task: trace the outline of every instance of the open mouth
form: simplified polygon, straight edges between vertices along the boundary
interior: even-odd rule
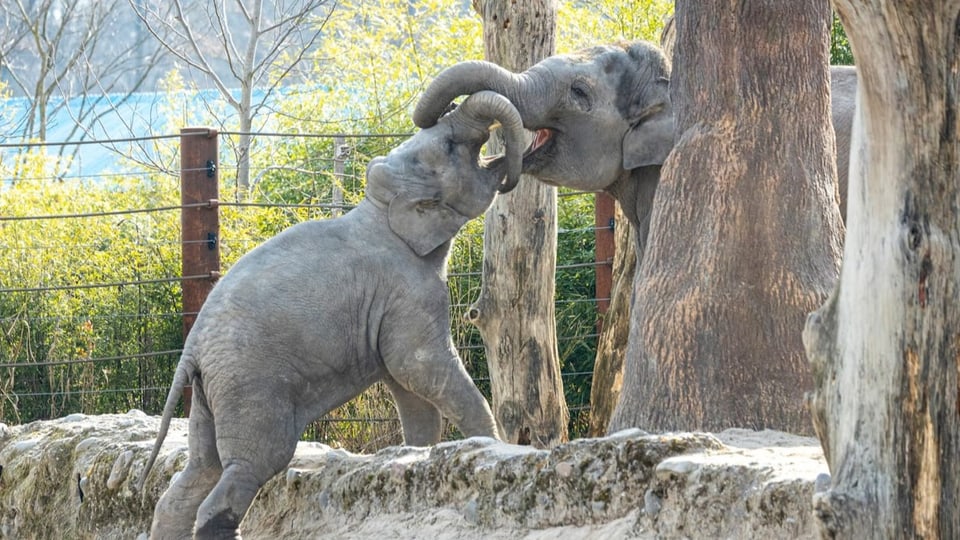
[[[552,141],[555,131],[549,128],[540,128],[535,131],[533,139],[530,145],[524,154],[525,158],[534,154],[539,150]]]
[[[528,130],[528,133],[533,132],[532,140],[528,147],[523,153],[524,168],[535,161],[537,157],[532,157],[547,146],[553,141],[556,131],[549,128],[540,128],[535,130]],[[483,166],[487,168],[498,165],[504,158],[504,154],[479,156],[479,163]]]

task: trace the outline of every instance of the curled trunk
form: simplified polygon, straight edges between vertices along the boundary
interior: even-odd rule
[[[480,91],[467,98],[462,105],[451,113],[453,118],[465,117],[466,123],[476,125],[489,126],[494,120],[499,121],[503,128],[503,132],[505,151],[504,158],[506,162],[506,180],[499,190],[504,193],[513,189],[519,180],[521,171],[524,148],[524,131],[521,119],[518,111],[507,98],[495,92],[489,91]]]
[[[421,128],[433,126],[452,100],[459,96],[486,90],[491,90],[515,102],[519,94],[520,76],[513,73],[491,62],[483,61],[467,61],[452,66],[439,74],[424,92],[415,109],[413,116],[414,123]]]
[[[431,127],[448,107],[451,102],[458,97],[485,90],[489,90],[505,96],[515,106],[527,124],[539,121],[548,107],[556,103],[559,98],[557,85],[553,83],[547,71],[537,65],[522,73],[514,73],[494,63],[486,61],[466,61],[454,65],[439,73],[431,84],[426,89],[418,102],[413,114],[414,123],[421,128]]]

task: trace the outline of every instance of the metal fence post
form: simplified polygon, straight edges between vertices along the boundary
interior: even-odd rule
[[[220,274],[218,191],[218,133],[216,129],[204,127],[181,128],[181,205],[183,333],[185,341],[196,319],[197,314]],[[188,386],[183,393],[185,416],[189,416],[192,392]]]
[[[333,217],[339,217],[343,212],[343,188],[345,177],[345,162],[350,148],[345,143],[345,137],[338,136],[333,138],[334,156],[334,180],[332,192],[332,201],[333,207],[331,213]]]
[[[600,192],[595,194],[595,270],[597,309],[599,315],[605,314],[609,307],[612,285],[612,270],[615,251],[615,237],[614,233],[616,200],[608,194]],[[602,322],[602,317],[598,317],[598,327]]]

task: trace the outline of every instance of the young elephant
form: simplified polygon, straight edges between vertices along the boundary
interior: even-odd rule
[[[173,410],[185,384],[193,383],[188,465],[163,494],[155,510],[151,539],[192,538],[195,530],[196,538],[236,538],[241,521],[260,486],[288,465],[305,425],[354,397],[377,380],[385,382],[395,399],[407,445],[429,445],[440,441],[442,413],[467,436],[499,437],[489,406],[466,372],[451,339],[446,267],[451,240],[463,224],[486,211],[498,191],[515,183],[520,174],[523,130],[518,112],[504,97],[489,91],[469,96],[461,106],[368,166],[366,197],[356,208],[340,218],[297,224],[243,256],[211,292],[187,340],[165,407],[157,440],[143,476],[145,480],[168,429]],[[504,126],[506,156],[480,163],[477,157],[495,119]]]

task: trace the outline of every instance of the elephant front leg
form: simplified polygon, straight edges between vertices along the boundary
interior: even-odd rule
[[[495,419],[488,403],[464,368],[459,357],[455,356],[444,361],[446,365],[438,368],[439,372],[435,383],[423,389],[424,393],[433,392],[432,401],[443,414],[455,424],[466,437],[482,436],[502,440],[497,427]]]
[[[407,391],[431,403],[445,416],[457,426],[466,437],[481,436],[500,439],[495,420],[488,403],[476,386],[465,369],[451,341],[448,346],[438,349],[420,349],[405,357],[405,359],[387,363],[391,376]]]
[[[394,399],[401,421],[405,445],[412,446],[427,446],[436,444],[440,441],[442,428],[442,418],[439,410],[429,401],[408,390],[388,376],[383,381],[389,389]]]

